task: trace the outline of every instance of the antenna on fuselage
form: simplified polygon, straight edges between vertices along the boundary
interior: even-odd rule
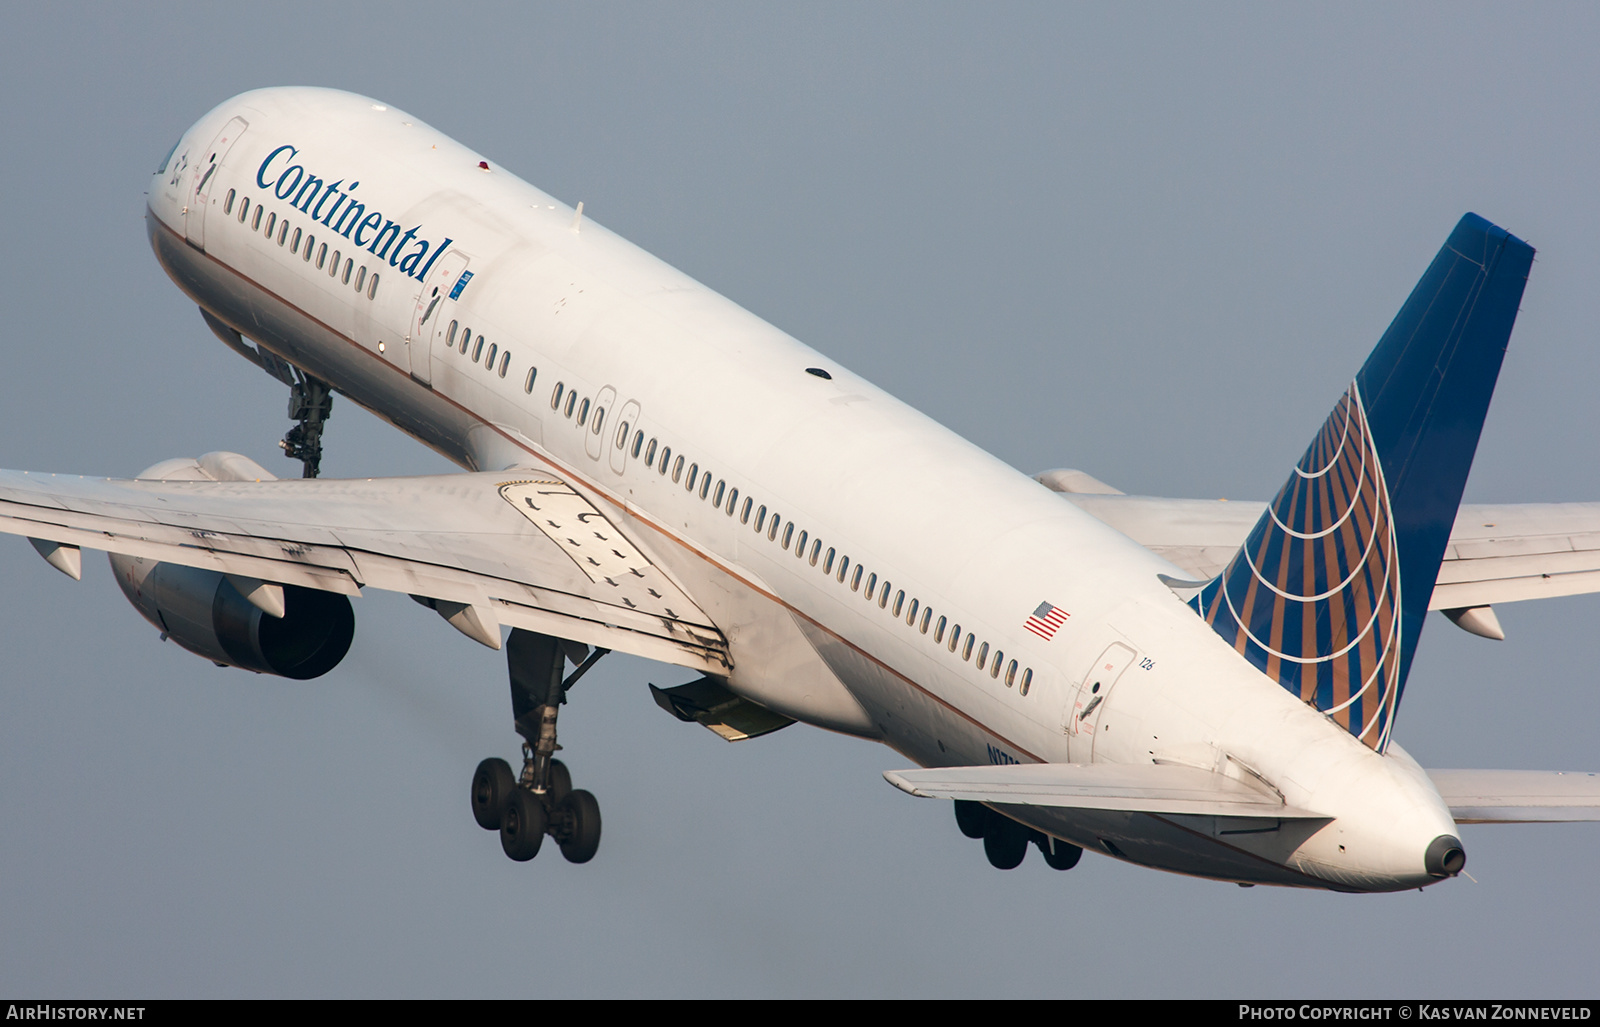
[[[584,205],[582,201],[579,201],[576,207],[571,227],[574,232],[580,231],[581,221]]]

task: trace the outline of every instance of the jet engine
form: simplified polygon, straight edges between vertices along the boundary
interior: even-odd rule
[[[333,669],[347,654],[354,634],[354,614],[347,596],[291,585],[278,585],[249,578],[112,553],[110,560],[116,581],[138,612],[182,647],[216,663],[297,680],[313,679]],[[165,461],[145,470],[139,477],[170,480],[270,480],[276,477],[242,455],[220,452],[198,458]]]
[[[354,613],[346,595],[292,586],[273,586],[212,571],[112,554],[110,559],[118,584],[135,608],[167,637],[192,652],[220,664],[302,681],[330,672],[347,654],[354,634]],[[246,596],[240,585],[258,596],[266,592],[261,605],[280,605],[282,616],[273,616]]]

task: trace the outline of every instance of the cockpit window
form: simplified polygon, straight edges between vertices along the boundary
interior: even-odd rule
[[[175,153],[178,146],[182,140],[181,136],[173,145],[162,160],[156,174],[164,174],[167,170],[172,158]]]

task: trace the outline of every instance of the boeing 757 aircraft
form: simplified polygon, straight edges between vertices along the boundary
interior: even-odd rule
[[[1362,891],[1413,889],[1458,875],[1466,862],[1456,824],[1600,819],[1600,779],[1595,774],[1423,769],[1398,744],[1398,710],[1428,610],[1441,610],[1461,629],[1499,638],[1494,604],[1600,590],[1600,504],[1461,507],[1460,500],[1534,254],[1530,245],[1472,213],[1458,223],[1354,379],[1329,385],[1331,412],[1270,503],[1229,504],[1127,496],[1077,470],[1023,475],[806,346],[417,119],[366,97],[320,88],[273,88],[229,99],[185,131],[152,178],[146,222],[154,255],[222,342],[288,387],[294,426],[282,444],[304,473],[283,481],[242,455],[218,452],[160,462],[127,480],[0,472],[0,531],[25,536],[54,568],[79,578],[82,548],[107,550],[119,587],[162,636],[219,665],[302,680],[334,670],[353,640],[352,596],[377,588],[407,593],[473,642],[505,651],[521,765],[485,758],[471,779],[471,812],[515,861],[533,859],[548,835],[570,862],[591,860],[601,840],[600,807],[556,757],[558,715],[576,681],[606,653],[620,650],[681,668],[684,684],[652,691],[666,712],[738,742],[800,722],[882,743],[916,766],[884,775],[910,795],[952,800],[958,826],[1001,869],[1017,866],[1033,845],[1052,868],[1070,869],[1086,849],[1148,867],[1234,882]],[[466,468],[442,477],[319,479],[322,428],[337,392]]]

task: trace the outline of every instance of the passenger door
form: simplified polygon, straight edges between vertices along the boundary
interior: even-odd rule
[[[1113,687],[1135,658],[1135,650],[1122,642],[1112,642],[1086,672],[1073,700],[1064,711],[1063,731],[1069,736],[1070,756],[1073,762],[1090,762],[1093,757],[1093,747],[1104,708]]]
[[[617,392],[613,386],[608,385],[603,387],[595,398],[589,419],[585,429],[585,449],[590,458],[598,461],[608,437],[604,433],[616,424],[618,418],[611,408],[616,404]]]
[[[410,326],[404,343],[390,359],[408,371],[416,381],[431,385],[433,359],[442,358],[445,344],[443,334],[450,319],[449,312],[465,288],[464,278],[470,259],[465,253],[452,249],[439,258],[424,281],[415,304]]]
[[[192,166],[192,183],[184,209],[186,239],[202,251],[205,247],[205,224],[207,209],[213,202],[221,167],[228,152],[247,128],[247,121],[235,116],[218,133]]]
[[[610,465],[613,472],[619,475],[623,473],[630,454],[631,438],[636,430],[641,410],[640,404],[635,400],[630,399],[623,406],[617,418],[615,427],[611,433],[610,458]]]

